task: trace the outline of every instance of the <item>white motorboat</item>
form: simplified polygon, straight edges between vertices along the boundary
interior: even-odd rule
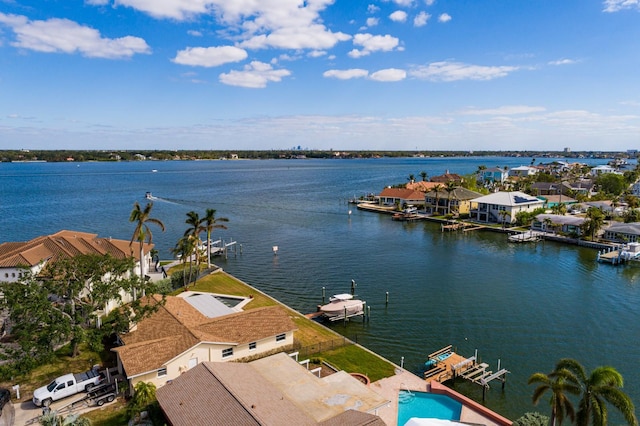
[[[320,310],[326,318],[332,321],[358,315],[364,314],[364,301],[353,298],[353,295],[344,293],[346,294],[337,294],[330,297],[330,303],[320,306]]]

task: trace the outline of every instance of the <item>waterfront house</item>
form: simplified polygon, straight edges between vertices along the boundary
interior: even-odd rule
[[[103,255],[108,254],[116,258],[121,259],[133,256],[137,262],[137,270],[139,274],[140,257],[139,250],[135,250],[132,255],[129,241],[109,238],[98,238],[96,234],[67,230],[63,230],[51,235],[38,237],[26,242],[7,242],[0,244],[0,281],[9,282],[16,282],[27,273],[38,274],[50,262],[63,258],[70,258],[78,255],[87,254]],[[147,263],[151,261],[149,254],[154,245],[146,243],[143,246],[143,261]]]
[[[390,206],[397,205],[401,207],[407,205],[424,206],[424,193],[420,191],[406,188],[394,188],[388,187],[383,189],[378,198],[381,205],[386,205]]]
[[[525,177],[532,176],[538,173],[538,169],[537,167],[527,166],[518,166],[520,167],[515,167],[510,169],[508,172],[508,176],[511,177]]]
[[[581,225],[587,220],[583,217],[552,214],[540,214],[535,216],[535,220],[531,223],[531,229],[537,231],[570,234],[577,236],[582,234]]]
[[[247,363],[232,363],[204,362],[173,380],[170,384],[157,390],[157,400],[168,424],[175,426],[208,425],[214,426],[239,425],[257,425],[272,426],[286,425],[319,426],[357,425],[366,426],[384,426],[385,422],[375,414],[382,409],[390,410],[390,402],[344,371],[339,371],[322,378],[316,376],[287,354],[280,353]]]
[[[286,311],[280,305],[240,311],[228,307],[211,294],[186,292],[178,296],[167,296],[164,305],[158,304],[158,310],[149,317],[142,320],[130,331],[119,336],[122,345],[113,349],[117,355],[118,369],[127,379],[132,388],[139,381],[151,382],[160,387],[204,361],[225,362],[252,359],[292,348],[295,325]],[[145,303],[157,303],[161,300],[159,295],[146,298]]]
[[[640,223],[636,222],[632,223],[628,223],[612,222],[610,226],[604,229],[603,239],[614,242],[640,242]]]
[[[516,220],[516,214],[520,212],[531,212],[538,208],[543,207],[544,201],[532,196],[519,191],[503,192],[502,191],[470,200],[471,203],[475,203],[476,207],[471,209],[470,214],[470,218],[479,222],[492,223],[514,223]]]
[[[430,180],[432,182],[440,183],[445,185],[449,183],[449,182],[453,182],[457,185],[461,185],[463,183],[463,179],[460,175],[453,173],[449,173],[448,169],[445,174],[431,177]]]
[[[502,169],[498,167],[492,167],[480,171],[479,177],[479,181],[486,183],[490,183],[501,184],[505,182],[508,177],[508,173],[507,170]]]
[[[405,186],[405,188],[424,193],[429,191],[438,186],[443,186],[443,184],[438,182],[424,181],[415,181],[413,182],[408,182]]]
[[[593,167],[590,172],[591,176],[595,177],[603,174],[614,173],[618,173],[615,168],[608,165],[598,165],[600,166]]]
[[[472,200],[473,200],[483,195],[479,193],[459,186],[448,192],[443,186],[436,191],[430,191],[425,194],[425,210],[429,213],[440,215],[446,214],[454,212],[460,214],[465,214],[469,213],[472,207]]]

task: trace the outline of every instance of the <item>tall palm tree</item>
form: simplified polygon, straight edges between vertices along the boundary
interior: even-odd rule
[[[200,257],[198,254],[201,244],[200,235],[205,229],[203,226],[203,220],[200,218],[198,213],[194,211],[187,212],[187,218],[184,222],[189,226],[185,232],[183,237],[190,237],[192,240],[192,247],[193,251],[189,254],[190,264],[193,260],[194,256],[195,258],[196,268],[199,272],[199,263]]]
[[[144,282],[145,273],[144,250],[144,244],[146,240],[151,245],[153,236],[148,224],[156,224],[164,233],[165,229],[163,222],[150,216],[153,205],[151,201],[142,210],[138,202],[134,202],[134,207],[130,215],[129,221],[136,224],[130,243],[131,248],[135,240],[139,243],[140,265],[140,274],[141,282]],[[134,286],[133,293],[133,299],[136,300],[136,289]]]
[[[419,173],[422,179],[422,181],[426,181],[427,179],[427,172],[423,171],[422,171]]]
[[[587,220],[583,224],[585,233],[591,233],[591,240],[593,241],[597,232],[601,229],[604,224],[605,216],[603,212],[599,208],[595,207],[590,207],[587,212],[586,215]]]
[[[447,214],[451,214],[451,199],[453,193],[455,198],[455,191],[457,187],[455,182],[453,181],[448,181],[446,187],[444,188],[447,193]]]
[[[436,195],[435,206],[436,206],[435,209],[436,214],[438,213],[439,201],[439,194],[444,188],[442,185],[438,184],[433,187],[433,191],[434,191]]]
[[[414,183],[415,181],[415,175],[413,174],[409,174],[408,179],[408,180],[410,183]]]
[[[528,384],[539,384],[535,390],[532,399],[535,406],[547,391],[551,392],[550,402],[551,408],[551,426],[561,425],[566,416],[573,422],[575,418],[575,410],[572,403],[566,394],[578,395],[580,391],[578,387],[572,382],[567,379],[567,371],[555,369],[551,374],[535,373],[528,379]]]
[[[191,280],[192,274],[192,261],[193,255],[198,244],[192,235],[187,235],[179,239],[174,248],[172,252],[175,256],[179,257],[183,266],[182,270],[183,282],[185,288]],[[187,260],[189,263],[189,271],[188,276],[186,266]]]
[[[608,422],[607,402],[612,405],[623,415],[626,422],[632,426],[638,426],[638,421],[636,417],[634,404],[627,394],[620,389],[624,383],[622,375],[615,368],[608,366],[597,367],[587,376],[583,367],[580,363],[573,359],[560,359],[555,369],[564,371],[568,380],[579,386],[581,393],[576,419],[576,426],[588,426],[591,422],[592,426],[606,426]]]
[[[218,218],[215,217],[216,209],[206,209],[205,215],[202,219],[205,228],[207,233],[207,268],[211,268],[211,233],[213,229],[227,229],[227,227],[219,222],[228,222],[230,219],[222,217]]]

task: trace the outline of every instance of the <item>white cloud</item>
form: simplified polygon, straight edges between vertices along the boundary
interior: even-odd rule
[[[353,41],[354,45],[364,47],[361,50],[355,49],[349,52],[349,56],[356,58],[369,55],[370,53],[378,51],[391,51],[398,47],[399,39],[390,35],[376,36],[366,33],[359,33],[354,36]]]
[[[438,20],[439,22],[444,23],[448,22],[453,18],[447,13],[443,13],[439,15]]]
[[[322,25],[318,24],[300,27],[285,27],[277,29],[267,34],[263,34],[255,35],[240,43],[239,46],[251,49],[264,49],[269,48],[292,49],[329,49],[339,42],[348,40],[352,37],[342,32],[336,33],[329,31]]]
[[[176,56],[172,61],[177,64],[194,66],[211,67],[215,67],[226,63],[237,62],[241,61],[247,58],[248,54],[245,50],[232,46],[222,46],[218,47],[189,47],[178,52]]]
[[[45,21],[29,21],[27,17],[15,15],[8,15],[0,13],[0,22],[12,28],[16,36],[16,41],[11,44],[15,47],[47,53],[79,53],[86,57],[114,59],[129,58],[136,54],[150,54],[150,48],[142,38],[131,36],[127,36],[113,39],[103,38],[97,30],[79,24],[70,20],[53,18]]]
[[[85,3],[89,5],[97,6],[101,6],[109,4],[109,0],[85,0]]]
[[[520,67],[508,66],[485,66],[473,65],[456,62],[441,61],[443,62],[435,62],[425,66],[421,66],[411,70],[409,74],[414,77],[438,82],[442,81],[447,82],[461,80],[489,80],[505,76],[512,72],[517,71]]]
[[[431,15],[423,11],[422,11],[414,18],[413,25],[416,27],[421,27],[426,25],[431,16]]]
[[[399,10],[390,14],[389,17],[392,21],[397,22],[405,22],[407,18],[407,13],[403,11]]]
[[[549,65],[556,65],[554,66],[565,65],[574,64],[577,62],[574,60],[564,58],[566,59],[562,59],[548,62]]]
[[[536,107],[520,105],[515,105],[513,106],[504,106],[496,108],[490,109],[478,109],[470,108],[462,111],[461,114],[464,115],[514,115],[535,113],[547,111],[544,107]]]
[[[324,56],[328,55],[326,51],[318,50],[314,50],[310,52],[309,52],[307,56],[310,57],[315,58]]]
[[[617,12],[621,10],[627,9],[631,9],[635,8],[640,10],[640,0],[604,0],[604,12]]]
[[[203,35],[201,31],[193,30],[188,30],[187,33],[188,34],[195,37],[202,37]]]
[[[274,70],[270,64],[254,61],[249,64],[244,66],[243,70],[239,71],[234,70],[227,73],[220,74],[219,79],[221,83],[229,85],[250,88],[264,88],[270,82],[280,82],[285,77],[289,76],[291,72],[285,69]]]
[[[368,76],[368,71],[363,69],[348,69],[346,70],[328,70],[323,73],[323,77],[328,78],[334,78],[342,80],[345,80],[357,78],[363,78]]]
[[[381,9],[379,7],[373,4],[369,4],[367,8],[367,13],[372,14],[377,12]]]
[[[413,0],[393,0],[393,2],[400,6],[406,7],[410,7],[413,3]]]
[[[303,2],[296,0],[267,0],[263,1],[245,0],[232,1],[226,0],[115,0],[116,5],[131,7],[159,19],[174,19],[180,21],[191,19],[198,15],[208,14],[214,16],[220,25],[224,26],[235,35],[239,47],[254,49],[276,48],[289,49],[312,49],[321,50],[330,48],[339,42],[349,40],[350,36],[341,32],[332,32],[323,23],[319,13],[335,2],[332,0],[310,0]]]
[[[430,6],[434,4],[435,2],[435,0],[425,0],[425,4],[428,6]]]
[[[384,82],[391,82],[403,80],[405,79],[407,74],[404,70],[392,68],[388,68],[390,69],[385,69],[372,73],[370,77],[372,80]]]
[[[379,19],[378,18],[370,17],[371,18],[367,18],[366,23],[367,27],[372,27],[378,25],[379,21]]]

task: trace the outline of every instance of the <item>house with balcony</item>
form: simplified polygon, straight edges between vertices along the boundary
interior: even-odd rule
[[[518,166],[520,167],[515,167],[508,170],[508,176],[511,177],[521,177],[519,178],[525,177],[532,176],[538,173],[538,168],[530,166]]]
[[[544,206],[544,201],[535,197],[519,191],[506,192],[502,191],[483,196],[470,201],[477,206],[471,209],[470,214],[470,218],[479,222],[490,223],[515,223],[518,212],[531,212]]]
[[[480,171],[478,180],[481,182],[491,184],[502,184],[507,180],[508,176],[508,171],[497,167],[492,167]]]
[[[442,215],[451,213],[466,214],[476,205],[471,201],[483,195],[459,186],[455,188],[451,191],[441,188],[437,191],[430,191],[425,194],[425,208],[426,212],[436,215]]]

